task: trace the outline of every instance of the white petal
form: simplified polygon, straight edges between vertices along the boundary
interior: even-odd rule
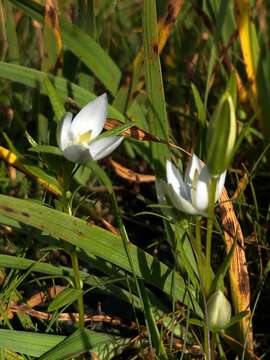
[[[201,172],[197,181],[198,182],[193,185],[195,187],[191,189],[192,203],[196,209],[197,208],[200,212],[207,212],[209,201],[209,189],[208,189],[210,181],[210,175],[207,167],[205,166],[204,166]]]
[[[175,192],[172,185],[169,185],[168,188],[168,194],[172,203],[175,208],[182,212],[183,212],[194,215],[200,214],[200,212],[188,201],[179,194]]]
[[[226,175],[226,171],[224,171],[220,176],[218,181],[217,184],[215,199],[216,202],[219,198],[223,189],[225,183]]]
[[[69,161],[82,164],[85,164],[92,159],[89,153],[89,149],[87,147],[77,144],[73,144],[75,145],[68,146],[68,147],[64,149],[63,154],[64,152],[64,157],[68,159]]]
[[[173,164],[171,161],[167,160],[166,167],[166,172],[167,180],[168,184],[170,184],[175,192],[177,194],[185,199],[189,201],[190,199],[190,194],[187,188],[179,171]]]
[[[107,112],[107,96],[105,92],[104,94],[98,97],[94,100],[90,102],[85,106],[81,110],[75,117],[70,128],[74,138],[76,138],[80,135],[85,133],[91,130],[91,140],[98,136],[101,132],[104,126],[106,120]]]
[[[119,146],[122,141],[123,141],[124,137],[116,136],[109,136],[102,139],[96,141],[89,145],[89,151],[91,156],[93,160],[99,160],[107,156],[115,149]]]
[[[58,144],[60,148],[62,151],[68,146],[71,141],[70,131],[71,123],[73,116],[73,114],[69,112],[67,113],[66,113],[63,119],[59,125],[57,129],[57,138]]]
[[[189,161],[185,172],[185,183],[189,186],[190,186],[191,188],[196,169],[199,175],[201,171],[203,167],[203,166],[201,163],[201,161],[194,153]]]

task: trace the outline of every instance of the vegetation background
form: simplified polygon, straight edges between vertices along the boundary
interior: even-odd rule
[[[0,166],[0,283],[0,359],[52,359],[81,358],[106,359],[248,359],[269,358],[269,326],[269,233],[270,99],[269,2],[258,0],[57,0],[0,0],[0,7],[0,156],[2,160]],[[209,220],[178,214],[176,222],[169,220],[156,198],[155,177],[163,177],[165,159],[173,158],[183,170],[192,151],[205,160],[208,144],[206,137],[208,123],[233,76],[234,80],[238,131],[234,158],[227,174],[226,186],[215,212],[216,220],[213,234],[211,264],[212,284],[221,288],[232,305],[233,320],[218,332],[210,331],[205,315],[207,297],[202,288],[198,250],[194,244],[201,238],[204,258],[205,242]],[[107,92],[110,103],[106,130],[126,136],[123,145],[109,157],[99,162],[77,167],[65,160],[57,148],[56,135],[57,124],[67,110],[75,112],[102,92]]]

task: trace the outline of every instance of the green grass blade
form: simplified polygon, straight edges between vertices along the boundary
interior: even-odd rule
[[[72,51],[74,55],[79,57],[85,64],[103,84],[106,88],[112,95],[116,95],[120,81],[121,77],[121,72],[118,67],[105,51],[101,48],[99,44],[94,41],[92,37],[91,37],[74,25],[70,24],[64,17],[60,17],[60,20],[62,31],[63,40],[66,46]]]
[[[130,265],[126,255],[126,251],[123,243],[120,237],[116,236],[101,228],[90,226],[82,220],[26,200],[16,199],[8,196],[0,195],[0,213],[11,218],[40,229],[57,238],[60,238],[82,249],[87,253],[95,255],[112,263],[127,271],[131,271]],[[158,260],[132,244],[129,244],[129,252],[132,259],[133,267],[137,276],[154,285],[162,290],[170,296],[173,277],[172,270]],[[184,281],[178,274],[175,279],[175,294],[179,300],[185,303],[190,303],[190,301]],[[194,299],[192,299],[195,310],[199,316],[202,316],[202,311]],[[192,294],[191,287],[188,292]]]
[[[116,95],[121,77],[121,72],[118,66],[100,45],[90,36],[75,25],[68,22],[65,17],[60,15],[59,18],[62,38],[65,46],[86,65],[103,84],[112,95]],[[12,0],[13,3],[38,21],[43,22],[44,7],[30,0],[24,0],[20,1]]]
[[[0,62],[0,77],[3,78],[26,85],[27,86],[39,89],[41,93],[47,95],[47,90],[44,84],[44,80],[48,77],[47,73],[30,68],[18,65],[6,63],[7,62]],[[70,97],[76,101],[80,106],[84,106],[88,102],[95,99],[96,95],[73,83],[71,83],[63,78],[54,76],[49,76],[50,80],[55,87],[56,90],[61,99],[65,101]],[[109,104],[108,109],[108,116],[121,121],[124,121],[124,116]]]
[[[62,102],[58,95],[56,90],[49,78],[48,77],[44,79],[44,85],[46,90],[55,114],[57,121],[61,121],[61,120],[66,112],[66,111]]]
[[[145,81],[149,104],[149,130],[154,135],[162,137],[164,139],[168,139],[168,134],[169,128],[167,116],[165,98],[163,84],[160,61],[158,51],[158,32],[157,25],[156,2],[155,0],[144,1],[143,18],[144,44]],[[168,151],[167,147],[161,144],[157,144],[151,143],[152,155],[157,175],[161,175],[165,172],[163,168],[166,157],[168,157]]]
[[[148,332],[152,342],[153,347],[155,348],[158,359],[163,360],[164,360],[168,359],[165,348],[164,347],[162,339],[160,335],[159,330],[156,323],[152,309],[149,299],[145,291],[144,284],[141,280],[139,283],[140,289],[142,296],[143,303],[145,315],[146,325],[147,323]]]
[[[61,308],[68,304],[71,304],[77,300],[82,291],[74,288],[69,288],[65,289],[56,296],[50,303],[48,307],[48,311],[51,312],[52,312]]]
[[[117,337],[103,333],[98,333],[84,328],[76,330],[71,336],[65,338],[64,340],[42,356],[41,356],[39,360],[57,360],[66,359],[77,355],[90,350],[94,350],[104,344],[112,344],[116,347],[119,347],[119,344],[123,343],[123,338]]]
[[[5,1],[4,4],[5,4],[6,20],[7,39],[8,43],[8,57],[10,62],[15,63],[19,63],[18,39],[17,38],[15,20],[14,22],[13,6],[9,1]]]
[[[61,342],[65,338],[64,336],[52,335],[36,333],[21,331],[17,331],[2,329],[0,329],[0,346],[16,352],[21,353],[28,355],[37,357],[40,356],[47,351]]]

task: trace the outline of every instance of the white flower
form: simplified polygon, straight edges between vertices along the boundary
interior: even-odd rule
[[[205,216],[207,215],[209,200],[209,187],[211,178],[208,169],[206,165],[202,165],[200,159],[194,154],[193,154],[185,173],[184,179],[176,167],[172,163],[171,161],[167,161],[166,167],[167,181],[166,187],[167,193],[172,204],[177,210],[194,215],[201,215]],[[219,178],[217,184],[215,198],[216,202],[219,198],[225,182],[226,173],[225,171]],[[163,189],[163,194],[158,194],[159,202],[162,197],[164,203],[164,191]],[[156,190],[160,190],[158,186]],[[162,188],[164,189],[164,183]]]
[[[107,112],[107,97],[105,93],[87,104],[73,119],[73,115],[71,112],[66,113],[60,125],[59,132],[59,137],[58,141],[60,149],[63,151],[64,157],[73,162],[84,164],[91,160],[98,160],[107,156],[120,144],[123,139],[121,136],[110,136],[94,141],[97,136],[102,132],[106,120]]]

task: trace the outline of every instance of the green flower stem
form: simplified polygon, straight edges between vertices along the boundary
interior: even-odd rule
[[[70,256],[73,270],[74,274],[74,284],[76,289],[80,291],[77,302],[78,306],[79,318],[79,327],[82,328],[84,327],[84,309],[83,294],[81,284],[80,273],[78,259],[76,249],[74,246],[74,250],[70,252]],[[63,211],[68,214],[72,216],[72,210],[70,204],[69,198],[67,195],[67,191],[63,191],[62,201]],[[66,179],[66,184],[64,181],[64,185],[66,189],[69,188],[70,179]],[[76,170],[76,172],[78,168],[77,166]]]
[[[75,249],[74,251],[72,251],[70,255],[71,257],[72,266],[74,274],[75,286],[76,289],[80,291],[80,293],[78,296],[78,301],[79,319],[79,327],[82,328],[84,327],[84,308],[83,295],[81,286],[81,282],[79,269],[78,258],[76,251]]]
[[[205,310],[205,314],[204,333],[204,345],[205,359],[208,360],[212,360],[211,351],[211,345],[210,334],[208,318],[207,307],[207,301],[204,293],[202,294],[204,305]]]
[[[209,200],[208,215],[207,228],[206,249],[206,260],[205,281],[205,292],[206,298],[208,298],[210,294],[210,290],[212,281],[211,264],[211,255],[212,239],[212,235],[214,220],[215,195],[216,191],[217,181],[218,180],[216,177],[212,177],[211,179],[209,191]]]
[[[200,217],[196,217],[196,229],[195,227],[196,235],[196,244],[197,262],[200,279],[202,282],[203,276],[202,277],[203,272],[203,253],[201,239],[201,234],[200,223],[201,219]]]

